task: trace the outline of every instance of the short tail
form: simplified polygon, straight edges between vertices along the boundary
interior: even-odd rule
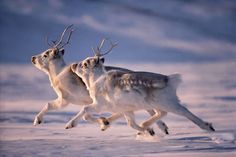
[[[182,78],[180,74],[173,74],[168,76],[169,81],[168,82],[169,86],[174,87],[172,88],[176,90],[179,85],[182,81]]]

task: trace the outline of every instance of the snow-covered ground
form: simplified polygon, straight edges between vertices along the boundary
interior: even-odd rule
[[[37,126],[31,125],[34,117],[40,109],[44,106],[46,102],[55,97],[53,91],[50,86],[47,76],[40,72],[31,65],[25,65],[1,64],[0,67],[0,139],[0,156],[110,156],[144,156],[149,157],[164,156],[205,156],[209,157],[222,156],[236,156],[236,77],[236,62],[230,62],[195,63],[131,64],[120,63],[112,64],[126,67],[135,70],[143,70],[167,74],[178,72],[183,75],[183,82],[178,91],[180,98],[191,111],[206,121],[212,122],[217,132],[211,133],[205,132],[186,119],[170,113],[163,119],[170,128],[170,135],[165,135],[159,131],[156,125],[153,126],[156,132],[155,137],[143,136],[136,137],[136,131],[126,126],[124,119],[120,119],[115,123],[105,132],[101,132],[98,125],[92,124],[82,121],[75,129],[68,130],[63,129],[66,123],[81,107],[72,105],[65,109],[58,111],[51,111],[46,115],[44,124]],[[137,114],[137,121],[140,122],[147,118],[147,114],[140,110]]]

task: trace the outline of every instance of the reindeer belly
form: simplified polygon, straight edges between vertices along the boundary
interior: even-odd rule
[[[175,92],[171,93],[169,88],[168,87],[161,89],[157,89],[144,87],[134,86],[124,85],[126,86],[116,86],[112,88],[111,87],[113,86],[104,86],[107,88],[100,88],[100,91],[96,91],[94,94],[95,101],[93,102],[98,102],[100,108],[101,106],[102,110],[104,110],[108,111],[117,112],[134,111],[137,110],[158,109],[169,110],[169,108],[173,108],[174,102],[173,104],[174,100],[176,103],[176,96]]]
[[[156,90],[150,91],[149,91],[129,89],[124,90],[122,89],[114,90],[108,97],[108,104],[110,101],[110,107],[109,104],[107,106],[111,108],[115,111],[118,112],[139,110],[148,109],[155,109],[170,110],[171,108],[175,108],[176,102],[178,102],[178,99],[175,92],[170,92],[171,89],[167,88],[163,89]]]
[[[132,91],[118,92],[114,93],[110,98],[111,102],[110,107],[117,112],[132,111],[136,110],[149,109],[153,109],[153,106],[146,100],[146,96],[131,90]]]

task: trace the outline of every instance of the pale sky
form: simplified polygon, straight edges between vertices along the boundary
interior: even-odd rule
[[[119,43],[112,53],[107,56],[107,60],[118,62],[176,62],[223,61],[236,60],[236,2],[233,0],[217,0],[213,1],[209,0],[195,0],[191,1],[177,0],[151,0],[147,1],[135,0],[72,0],[68,1],[64,0],[45,0],[41,1],[33,0],[2,0],[0,3],[0,29],[1,33],[0,44],[0,63],[30,63],[31,56],[40,53],[48,48],[45,42],[45,36],[49,36],[51,40],[56,39],[66,26],[73,24],[76,30],[72,36],[71,43],[66,48],[66,60],[70,62],[81,60],[92,54],[91,47],[98,45],[102,38],[106,37],[113,41]]]

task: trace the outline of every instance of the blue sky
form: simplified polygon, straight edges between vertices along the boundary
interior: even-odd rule
[[[39,53],[49,48],[45,42],[45,36],[49,36],[52,39],[56,39],[66,26],[73,24],[76,30],[73,34],[70,45],[65,48],[66,52],[65,59],[70,62],[81,60],[92,54],[91,46],[97,46],[103,37],[110,38],[113,42],[118,42],[118,46],[105,58],[111,62],[151,62],[155,63],[164,62],[195,62],[204,61],[206,62],[236,60],[236,2],[233,0],[195,0],[188,1],[182,0],[151,0],[147,1],[135,0],[67,0],[44,0],[40,1],[34,0],[2,0],[0,3],[0,29],[1,33],[0,44],[0,63],[30,63],[31,56]]]

